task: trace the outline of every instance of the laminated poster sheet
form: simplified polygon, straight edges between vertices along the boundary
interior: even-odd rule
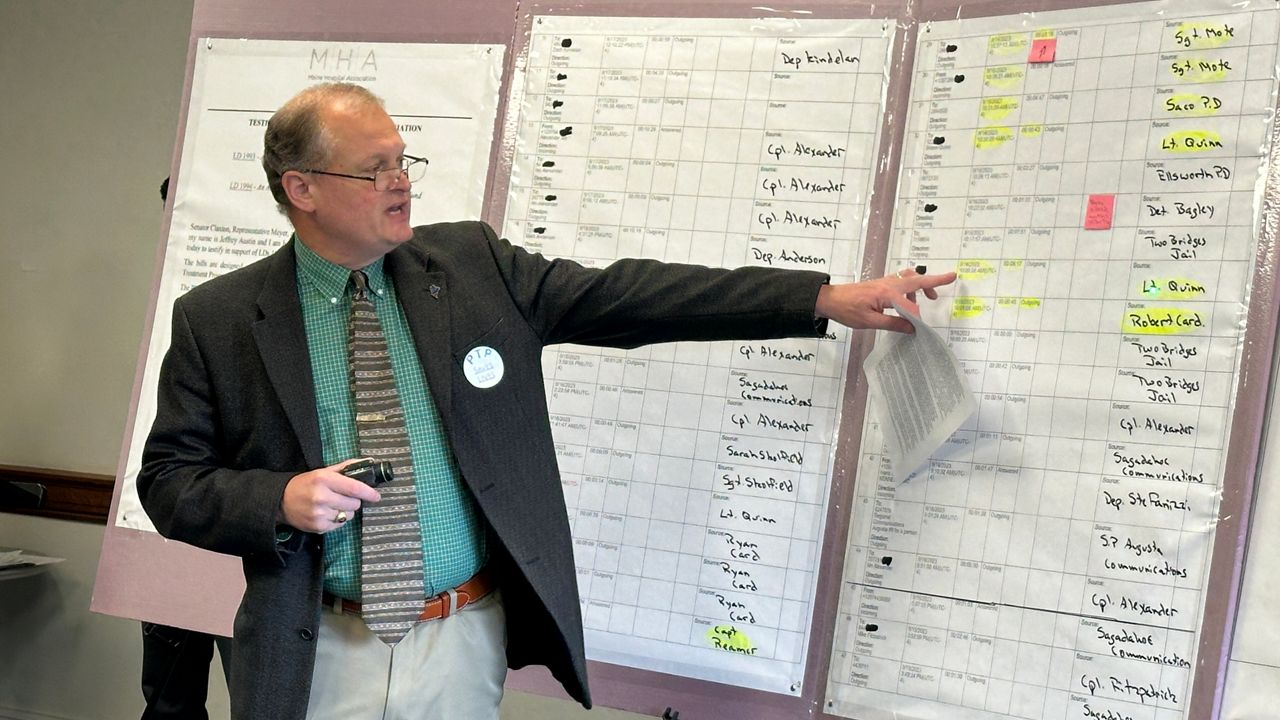
[[[729,267],[749,265],[819,270],[849,281],[860,261],[894,24],[876,21],[622,18],[542,16],[533,18],[526,73],[511,106],[519,112],[504,235],[532,250],[598,267],[625,255]],[[621,351],[562,345],[543,354],[551,417],[573,533],[588,656],[594,660],[796,696],[801,690],[848,345],[848,332],[834,328],[826,338],[758,342],[684,343]]]
[[[173,300],[199,283],[267,256],[290,238],[292,230],[286,217],[277,211],[261,165],[263,131],[272,113],[295,93],[318,82],[345,81],[364,85],[382,98],[412,154],[429,158],[428,175],[412,188],[414,224],[480,216],[495,119],[504,50],[502,45],[286,41],[212,38],[199,40],[181,165],[143,378],[115,520],[116,526],[154,532],[135,491],[141,450],[155,415],[155,390],[160,363],[168,344]]]
[[[863,718],[1091,718],[1151,720],[1186,717],[1206,599],[1208,571],[1237,382],[1275,94],[1278,14],[1275,3],[1143,3],[921,24],[888,267],[923,263],[960,272],[944,302],[923,305],[924,318],[949,341],[979,399],[978,411],[929,461],[921,477],[900,486],[891,480],[879,423],[869,418],[863,440],[824,711],[832,715]]]

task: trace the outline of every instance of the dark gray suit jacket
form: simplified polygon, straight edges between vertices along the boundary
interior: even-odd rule
[[[385,263],[397,290],[432,394],[463,476],[490,528],[491,565],[500,574],[508,622],[508,665],[546,664],[571,696],[590,708],[574,560],[544,395],[541,356],[544,345],[566,342],[623,347],[677,340],[754,339],[821,334],[826,322],[814,322],[814,305],[823,274],[752,268],[731,271],[626,259],[599,271],[529,253],[496,237],[488,226],[473,222],[419,227],[412,240],[388,255]],[[295,256],[291,244],[266,259],[198,286],[174,303],[172,341],[160,372],[157,417],[144,450],[138,487],[144,506],[163,536],[241,557],[248,586],[236,617],[231,689],[234,718],[304,719],[321,610],[323,536],[299,533],[283,548],[276,543],[276,515],[286,484],[295,474],[324,465],[305,331],[296,286]],[[480,390],[466,381],[461,364],[468,350],[478,346],[494,347],[505,361],[505,376],[495,387]]]

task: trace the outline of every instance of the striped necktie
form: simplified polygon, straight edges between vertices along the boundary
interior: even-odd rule
[[[348,336],[350,379],[356,414],[357,442],[360,455],[392,463],[395,481],[380,487],[382,502],[363,507],[361,562],[362,617],[367,626],[388,645],[395,645],[415,623],[424,607],[423,560],[415,484],[409,440],[386,341],[373,304],[368,295],[367,276],[361,270],[350,273],[354,289]]]

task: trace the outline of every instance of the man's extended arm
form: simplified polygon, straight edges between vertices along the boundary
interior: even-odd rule
[[[749,267],[730,270],[629,259],[621,260],[602,270],[586,270],[572,261],[546,259],[500,239],[484,226],[492,257],[516,301],[546,343],[571,342],[629,347],[652,342],[684,340],[762,339],[823,333],[827,317],[851,328],[912,332],[909,321],[884,312],[896,303],[907,312],[919,314],[915,293],[922,291],[931,299],[937,299],[936,288],[954,281],[956,274],[918,275],[912,270],[864,282],[829,285],[827,275],[815,272]]]
[[[856,283],[823,286],[820,290],[815,306],[816,314],[853,328],[879,329],[908,333],[915,331],[910,322],[898,316],[885,314],[895,303],[904,310],[918,316],[920,311],[916,303],[916,292],[923,291],[929,299],[938,299],[936,288],[953,282],[956,276],[954,272],[932,275],[920,275],[905,270],[898,274]]]

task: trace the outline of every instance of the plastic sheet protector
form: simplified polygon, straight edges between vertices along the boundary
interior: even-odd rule
[[[511,107],[520,109],[504,235],[529,249],[598,267],[627,256],[731,267],[750,265],[818,270],[848,281],[859,264],[894,25],[876,21],[617,18],[542,16],[533,19],[526,66]],[[594,660],[791,695],[800,695],[848,344],[848,332],[834,327],[825,339],[651,346],[628,352],[573,346],[551,348],[543,355],[550,413],[573,534],[588,654]]]
[[[921,24],[888,266],[956,267],[960,278],[941,302],[923,305],[924,319],[949,340],[980,403],[976,414],[903,486],[892,482],[874,415],[864,433],[824,711],[833,715],[864,718],[1078,718],[1160,720],[1185,717],[1189,700],[1243,336],[1276,80],[1277,4],[1148,3]]]

